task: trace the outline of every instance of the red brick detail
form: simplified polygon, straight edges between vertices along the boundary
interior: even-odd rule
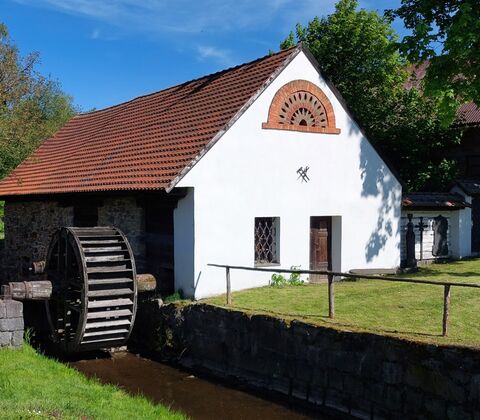
[[[262,128],[267,129],[276,129],[294,131],[299,131],[315,133],[332,134],[338,134],[342,131],[336,125],[335,116],[332,104],[326,95],[319,87],[308,81],[304,80],[295,80],[286,84],[278,90],[273,99],[269,109],[268,120],[262,124]],[[308,92],[317,98],[322,104],[325,110],[327,121],[326,127],[309,126],[286,124],[280,122],[279,116],[286,101],[294,94],[301,91]],[[313,109],[310,112],[315,113]]]

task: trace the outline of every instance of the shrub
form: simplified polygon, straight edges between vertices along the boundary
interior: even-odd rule
[[[274,273],[271,277],[270,286],[274,287],[295,286],[303,285],[304,281],[299,273],[291,273],[288,279],[283,275]],[[291,266],[291,270],[298,270],[301,266]]]

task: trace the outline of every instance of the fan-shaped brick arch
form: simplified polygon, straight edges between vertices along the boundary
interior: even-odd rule
[[[273,99],[269,109],[268,120],[261,126],[266,129],[275,129],[299,131],[330,134],[340,134],[340,129],[336,127],[335,116],[332,104],[322,90],[311,82],[304,80],[296,80],[286,84],[278,90]]]

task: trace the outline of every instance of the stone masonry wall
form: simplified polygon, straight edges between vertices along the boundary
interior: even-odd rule
[[[23,306],[21,302],[5,299],[7,300],[0,300],[0,348],[5,347],[13,347],[20,348],[23,344],[24,325],[23,314]]]
[[[399,418],[472,419],[480,418],[480,350],[416,343],[374,334],[346,332],[295,321],[289,323],[271,316],[247,314],[203,304],[179,305],[172,304],[161,306],[154,301],[141,303],[137,316],[132,345],[154,355],[179,361],[181,365],[229,380],[237,381],[251,387],[281,394],[291,399],[359,418]]]
[[[71,226],[73,222],[73,207],[60,207],[56,201],[42,201],[12,202],[6,201],[5,206],[5,239],[2,264],[3,268],[0,282],[15,281],[23,279],[31,262],[45,259],[51,238],[56,229],[62,226]]]
[[[52,236],[59,227],[74,225],[74,205],[61,205],[56,201],[7,201],[5,207],[5,234],[4,249],[2,253],[0,282],[23,280],[28,273],[28,269],[32,261],[45,260],[49,244]],[[144,224],[144,210],[137,206],[135,197],[131,196],[123,197],[106,197],[102,199],[102,206],[98,207],[98,226],[109,225],[120,228],[127,236],[134,252],[139,272],[144,271],[145,257]]]
[[[120,197],[105,198],[103,201],[103,206],[98,208],[98,226],[114,226],[122,230],[128,239],[135,257],[137,269],[138,272],[145,272],[145,257],[146,253],[145,244],[145,226],[144,209],[137,205],[135,197],[130,196]]]

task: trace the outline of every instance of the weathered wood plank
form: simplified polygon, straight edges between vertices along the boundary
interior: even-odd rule
[[[224,268],[228,267],[231,269],[236,269],[240,270],[279,273],[315,274],[326,275],[332,274],[334,276],[348,278],[368,279],[385,281],[424,284],[428,284],[440,286],[450,285],[451,286],[461,287],[480,288],[480,284],[468,283],[458,283],[452,282],[423,280],[407,278],[393,278],[385,276],[361,275],[331,271],[315,270],[298,270],[267,268],[262,268],[239,266],[230,266],[219,264],[207,264],[208,266]]]
[[[329,314],[329,318],[334,320],[335,316],[335,310],[334,289],[334,279],[333,275],[329,274],[328,277],[328,294]]]
[[[133,305],[133,301],[131,299],[119,298],[119,299],[97,300],[89,301],[87,305],[89,309],[90,308],[96,308],[113,307],[128,306]]]
[[[123,288],[121,289],[112,289],[100,290],[88,291],[87,296],[90,297],[101,297],[116,296],[133,294],[133,290],[128,288]]]
[[[450,306],[450,285],[445,285],[444,288],[444,295],[443,316],[442,331],[442,335],[447,337],[448,333],[449,316]]]
[[[228,267],[226,267],[226,295],[227,305],[231,305],[232,304],[231,289],[230,272],[230,268]]]
[[[107,336],[116,335],[123,335],[129,333],[128,329],[112,329],[114,330],[101,331],[97,331],[87,332],[84,334],[84,338],[89,337]]]
[[[87,319],[92,319],[111,318],[125,316],[130,316],[132,315],[132,311],[128,309],[123,309],[119,310],[113,310],[105,311],[93,312],[89,312],[87,316]]]

